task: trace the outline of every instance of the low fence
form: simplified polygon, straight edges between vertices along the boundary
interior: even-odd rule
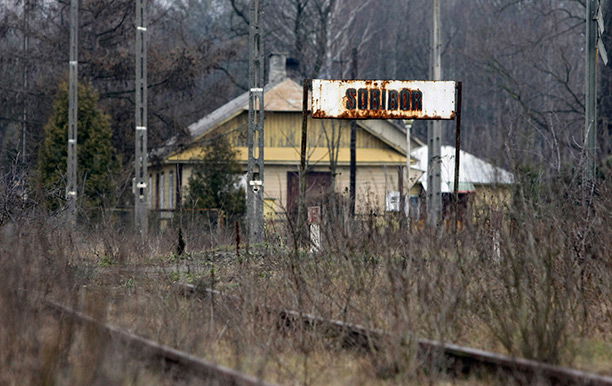
[[[224,212],[219,209],[183,209],[179,210],[169,209],[148,209],[149,230],[155,232],[163,231],[176,225],[186,228],[200,228],[208,231],[215,230],[221,230],[225,228],[227,219]],[[101,211],[99,210],[82,213],[86,218],[82,223],[96,225],[101,223],[121,229],[132,229],[134,225],[134,208],[112,208]]]

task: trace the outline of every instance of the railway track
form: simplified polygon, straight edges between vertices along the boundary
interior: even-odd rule
[[[67,316],[82,324],[93,326],[101,330],[111,338],[120,342],[126,346],[151,359],[162,360],[165,364],[178,367],[187,371],[191,374],[204,378],[210,384],[241,386],[273,386],[271,384],[247,374],[215,364],[187,353],[131,333],[121,328],[103,323],[87,315],[58,303],[48,301],[45,305],[58,316]]]
[[[612,377],[595,374],[527,359],[514,357],[463,346],[426,339],[417,339],[418,352],[420,357],[434,359],[437,366],[445,368],[453,373],[466,374],[483,370],[490,373],[508,375],[521,384],[528,384],[545,383],[557,385],[612,386]],[[358,347],[370,352],[375,352],[384,338],[401,339],[401,337],[394,337],[385,331],[370,329],[366,327],[337,320],[329,320],[311,314],[290,310],[281,310],[264,307],[265,311],[277,314],[281,322],[288,326],[294,326],[301,325],[308,328],[312,328],[334,339],[341,339],[344,347]],[[177,284],[177,288],[183,296],[214,297],[238,303],[240,299],[217,290],[201,288],[188,284]]]

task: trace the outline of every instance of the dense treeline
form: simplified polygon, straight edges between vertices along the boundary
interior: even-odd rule
[[[478,0],[470,1],[448,0],[443,3],[443,78],[464,81],[464,148],[508,167],[528,164],[550,178],[577,164],[583,144],[584,96],[584,6],[581,0]],[[358,0],[268,0],[264,2],[265,52],[280,51],[295,59],[294,77],[349,77],[352,48],[359,49],[359,78],[428,79],[431,3],[427,0]],[[154,148],[172,136],[184,134],[184,127],[247,88],[248,0],[190,0],[174,1],[150,0],[149,5],[149,78],[150,92],[149,145]],[[26,117],[26,170],[33,167],[60,83],[67,79],[69,1],[13,0],[4,2],[0,9],[0,158],[5,171],[21,157],[21,123]],[[110,117],[114,144],[128,171],[133,156],[134,2],[130,0],[82,0],[80,15],[79,77],[98,91],[102,108]],[[603,125],[612,115],[612,71],[600,65],[600,118]],[[610,155],[609,127],[600,130],[600,160]],[[117,184],[129,202],[129,172]],[[612,30],[612,11],[604,10],[607,31]],[[418,122],[414,130],[423,137],[426,125]],[[452,138],[453,126],[446,125],[447,142]],[[24,35],[29,38],[29,50],[23,51]],[[605,37],[611,50],[610,34]],[[24,75],[28,86],[23,90]]]
[[[47,2],[28,0],[28,28],[24,28],[23,3],[13,3],[0,9],[1,15],[0,71],[1,75],[0,139],[4,165],[22,161],[21,136],[24,102],[26,106],[26,168],[36,164],[38,149],[43,140],[43,128],[50,119],[59,84],[67,79],[69,27],[68,23],[69,1]],[[150,34],[149,39],[149,143],[151,147],[158,146],[169,137],[182,134],[185,126],[224,100],[234,89],[217,69],[226,61],[235,59],[237,51],[244,43],[239,39],[229,39],[214,27],[195,31],[192,10],[185,5],[164,6],[159,2],[150,2],[149,13]],[[130,0],[115,0],[93,1],[81,1],[79,31],[79,81],[90,83],[99,95],[102,109],[109,115],[113,134],[113,143],[127,166],[133,160],[134,81],[134,2]],[[199,7],[199,14],[212,20],[223,15],[213,16],[219,10],[202,2]],[[121,192],[129,197],[131,176],[126,173],[118,184]],[[22,44],[24,29],[28,31],[30,45],[27,55],[23,57]],[[28,81],[28,89],[23,93],[23,74],[25,70]]]

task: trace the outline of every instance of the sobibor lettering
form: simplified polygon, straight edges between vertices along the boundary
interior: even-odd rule
[[[387,110],[392,111],[396,110],[407,111],[423,111],[422,103],[423,95],[420,90],[413,90],[405,88],[399,91],[395,90],[368,88],[350,88],[346,90],[345,98],[346,102],[346,109],[351,110]]]

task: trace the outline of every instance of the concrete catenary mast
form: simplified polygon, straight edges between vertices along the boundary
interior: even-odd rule
[[[30,32],[29,19],[31,7],[30,0],[24,0],[23,9],[23,31],[22,54],[23,65],[22,72],[23,70],[22,87],[22,101],[23,105],[22,116],[22,123],[21,155],[22,162],[25,167],[27,162],[26,151],[28,108],[28,91],[29,51],[29,44]]]
[[[249,243],[252,245],[263,242],[264,231],[263,227],[264,173],[264,67],[263,42],[260,25],[261,9],[260,0],[251,0],[250,9],[249,54],[249,110],[247,144],[248,148],[247,203],[247,217],[249,232]]]
[[[427,190],[427,221],[430,226],[437,226],[441,219],[442,200],[441,197],[441,143],[442,123],[438,120],[433,120],[428,127],[428,136],[427,140],[428,150]],[[441,38],[440,33],[441,29],[440,22],[440,0],[433,0],[433,20],[432,43],[432,72],[433,80],[441,80],[442,76],[441,55]]]
[[[68,209],[67,216],[67,220],[72,226],[76,225],[77,215],[77,137],[78,115],[78,13],[78,0],[71,0],[70,13],[70,44],[69,48],[70,52],[69,57],[69,106],[68,129],[67,160],[67,179],[66,196]]]
[[[133,191],[135,205],[134,210],[136,231],[143,235],[148,232],[147,194],[150,187],[147,186],[147,164],[148,160],[147,147],[147,54],[146,33],[147,29],[146,24],[146,0],[136,0],[136,37],[135,52],[136,60],[135,67],[136,69],[135,76],[135,174]]]
[[[605,26],[602,8],[605,2],[600,0],[586,0],[586,44],[585,99],[585,125],[584,152],[586,156],[586,163],[584,173],[584,180],[594,182],[597,162],[597,140],[598,122],[597,99],[597,57],[598,51],[604,65],[607,65],[608,59],[606,49],[603,43],[603,38],[605,30]],[[591,184],[586,183],[585,186],[590,189]]]

